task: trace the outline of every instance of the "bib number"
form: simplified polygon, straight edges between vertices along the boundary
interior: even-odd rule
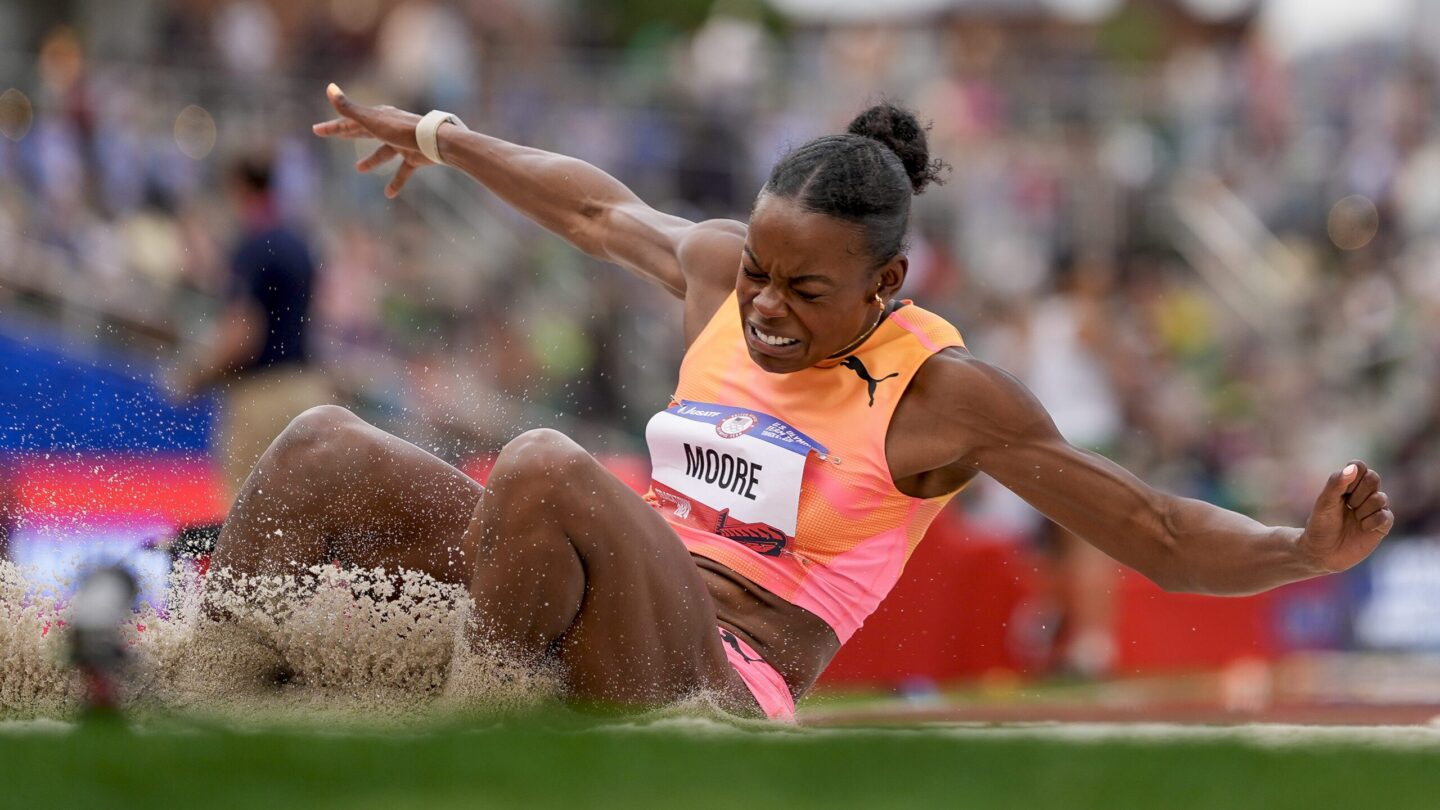
[[[778,557],[794,539],[804,467],[810,451],[826,454],[825,448],[781,420],[759,411],[716,404],[682,401],[650,419],[646,432],[652,463],[652,489],[661,509],[668,512],[671,520],[739,542],[762,554]]]

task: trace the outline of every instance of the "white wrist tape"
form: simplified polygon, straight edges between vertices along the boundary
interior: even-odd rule
[[[438,150],[438,131],[441,125],[448,123],[465,130],[465,125],[458,117],[451,113],[439,110],[432,110],[420,119],[415,128],[415,135],[418,147],[422,154],[434,163],[444,165]]]

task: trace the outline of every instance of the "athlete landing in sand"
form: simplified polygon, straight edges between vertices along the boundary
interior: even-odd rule
[[[737,709],[783,718],[887,591],[939,506],[980,472],[992,476],[1056,522],[1170,590],[1242,595],[1353,566],[1371,553],[1394,523],[1378,474],[1356,460],[1325,481],[1304,528],[1270,527],[1209,504],[1160,493],[1104,458],[1068,445],[1036,399],[1012,376],[968,354],[955,328],[918,307],[893,300],[908,271],[903,246],[912,195],[936,178],[922,129],[908,112],[883,104],[860,114],[846,133],[806,143],[779,161],[756,201],[749,221],[690,222],[652,209],[611,176],[581,161],[514,144],[450,123],[422,132],[431,156],[469,175],[523,213],[586,253],[651,279],[682,301],[687,349],[674,400],[646,429],[655,472],[651,492],[639,497],[565,436],[549,430],[528,431],[505,446],[484,489],[443,461],[332,406],[306,411],[273,443],[248,480],[219,540],[213,564],[247,572],[268,572],[334,559],[365,567],[410,567],[468,587],[488,628],[477,644],[501,644],[529,660],[555,659],[571,696],[632,706],[657,705],[706,689]],[[356,165],[363,173],[400,158],[386,193],[393,198],[417,169],[431,164],[416,138],[421,116],[397,109],[357,105],[331,84],[328,98],[340,117],[313,127],[320,137],[377,138],[383,145]]]

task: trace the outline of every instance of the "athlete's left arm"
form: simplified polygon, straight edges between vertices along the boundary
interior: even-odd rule
[[[1388,533],[1394,521],[1387,495],[1380,490],[1380,476],[1361,461],[1353,461],[1324,483],[1304,529],[1266,526],[1246,516],[1200,501],[1161,493],[1103,456],[1074,447],[1065,440],[1040,402],[1014,376],[968,355],[941,358],[928,390],[929,408],[966,466],[990,475],[1053,520],[1168,590],[1220,594],[1250,594],[1313,576],[1345,570],[1368,556]]]

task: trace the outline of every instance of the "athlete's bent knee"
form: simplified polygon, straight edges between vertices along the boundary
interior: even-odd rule
[[[504,467],[509,474],[529,474],[559,483],[570,480],[569,476],[594,463],[593,457],[582,447],[564,434],[556,430],[543,428],[528,431],[511,440],[503,449],[497,461],[496,468]]]
[[[292,420],[267,454],[272,462],[301,474],[307,479],[334,471],[341,461],[355,459],[357,453],[365,452],[370,439],[362,429],[367,424],[347,409],[333,405],[322,405],[307,409]]]
[[[284,432],[288,433],[309,434],[322,434],[364,422],[350,410],[336,405],[326,404],[308,408],[291,420]]]

